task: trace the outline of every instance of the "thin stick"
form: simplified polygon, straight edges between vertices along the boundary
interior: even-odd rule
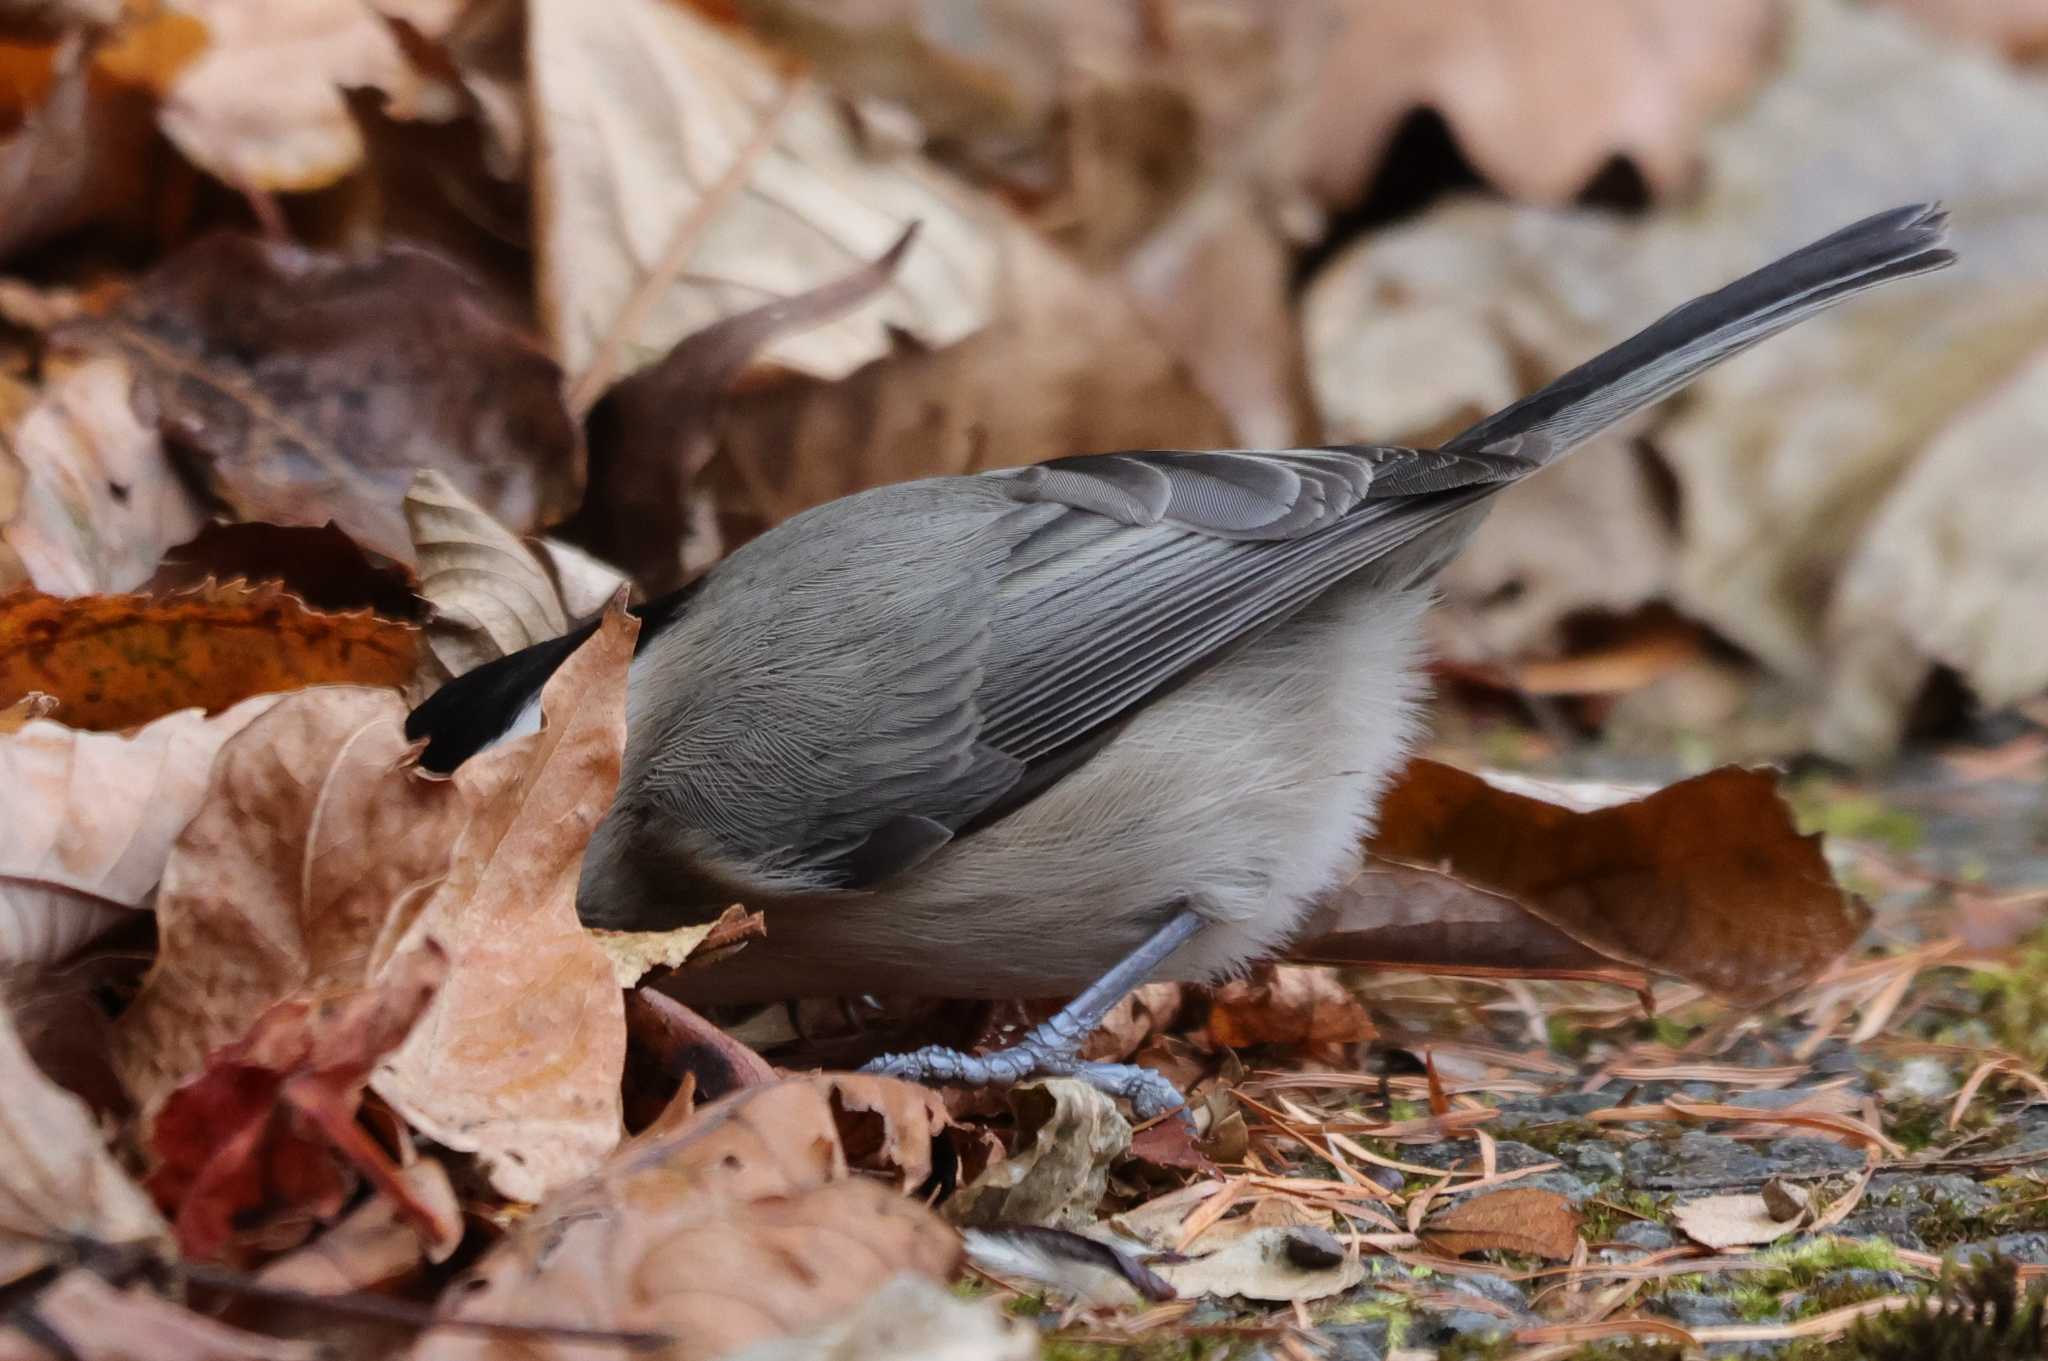
[[[773,144],[784,119],[806,82],[800,73],[793,73],[778,91],[749,139],[709,189],[690,205],[677,224],[658,261],[623,306],[583,372],[571,384],[566,400],[572,415],[580,422],[616,376],[625,346],[642,325],[658,297],[675,282],[708,226],[744,186],[752,170]]]

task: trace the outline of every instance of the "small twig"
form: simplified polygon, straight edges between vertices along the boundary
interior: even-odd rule
[[[581,374],[571,383],[566,400],[571,412],[580,422],[616,376],[625,345],[639,330],[658,297],[676,281],[706,228],[742,189],[754,167],[772,146],[784,119],[805,83],[802,73],[795,73],[781,86],[751,136],[714,183],[690,205],[677,224],[658,261],[627,300]]]

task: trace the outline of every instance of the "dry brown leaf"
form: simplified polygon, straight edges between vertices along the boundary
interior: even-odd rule
[[[7,390],[5,450],[0,453],[0,484],[6,483],[6,462],[19,464],[18,505],[0,504],[0,557],[11,551],[26,582],[57,596],[132,590],[147,580],[166,550],[198,534],[205,522],[203,506],[183,484],[165,454],[158,433],[139,421],[130,396],[133,380],[128,364],[115,355],[71,363],[53,359],[39,395]],[[0,585],[12,584],[5,563],[0,563]]]
[[[626,998],[627,1025],[634,1050],[647,1055],[660,1075],[671,1083],[690,1082],[688,1098],[692,1103],[720,1098],[741,1089],[775,1082],[776,1071],[754,1051],[682,1003],[645,986],[631,991]],[[676,1090],[672,1099],[685,1100],[682,1091]]]
[[[464,1226],[462,1208],[444,1165],[432,1158],[422,1158],[397,1173],[414,1203],[430,1209],[442,1230],[429,1240],[391,1197],[379,1194],[362,1204],[313,1241],[266,1264],[256,1276],[263,1285],[318,1295],[338,1295],[374,1290],[413,1275],[424,1263],[445,1261],[459,1244]]]
[[[688,8],[661,0],[618,0],[599,9],[574,0],[538,0],[529,9],[529,55],[537,148],[536,182],[541,310],[565,369],[585,371],[681,228],[690,229],[688,271],[648,301],[644,322],[624,337],[631,368],[726,315],[815,287],[879,256],[912,220],[922,225],[922,243],[882,295],[839,321],[775,340],[766,353],[775,362],[828,380],[890,352],[892,328],[932,347],[957,342],[985,323],[998,260],[983,206],[916,158],[866,158],[827,96],[801,89],[778,122],[771,149],[746,171],[743,186],[705,222],[693,219],[778,100],[786,75],[766,52]]]
[[[433,938],[452,955],[451,977],[427,1019],[375,1077],[374,1089],[420,1131],[453,1149],[478,1154],[494,1187],[508,1196],[531,1201],[595,1168],[619,1141],[625,1034],[622,997],[609,961],[584,930],[576,914],[576,890],[586,842],[614,796],[625,739],[625,690],[639,622],[616,608],[548,681],[541,695],[542,731],[504,744],[462,765],[452,781],[474,812],[451,851],[449,874],[412,923],[399,947]]]
[[[1501,0],[1485,6],[1444,5],[1428,0],[1377,0],[1344,8],[1345,24],[1329,45],[1304,135],[1306,177],[1315,191],[1334,203],[1352,202],[1363,190],[1404,117],[1420,107],[1438,110],[1472,166],[1511,195],[1552,202],[1567,201],[1615,157],[1627,157],[1654,191],[1669,192],[1688,177],[1707,116],[1748,88],[1768,59],[1777,11],[1771,0],[1737,0],[1705,6],[1686,0]]]
[[[70,1270],[34,1298],[35,1317],[66,1344],[74,1361],[318,1361],[325,1354],[316,1343],[275,1338],[240,1330],[180,1307],[139,1286],[121,1290],[86,1268]],[[15,1329],[0,1331],[0,1361],[50,1361],[51,1353]]]
[[[1419,1233],[1427,1247],[1454,1257],[1487,1250],[1510,1251],[1558,1261],[1570,1260],[1578,1244],[1579,1217],[1563,1194],[1544,1189],[1511,1187],[1459,1198],[1425,1222]]]
[[[117,731],[188,708],[222,711],[251,696],[339,682],[397,686],[409,679],[414,668],[415,629],[365,613],[326,615],[307,610],[296,598],[273,587],[249,588],[236,583],[161,600],[143,596],[96,596],[62,599],[25,590],[0,598],[0,705],[36,690],[56,696],[64,723],[82,729]]]
[[[276,583],[315,609],[331,613],[368,609],[386,619],[417,621],[424,611],[411,571],[398,563],[365,549],[334,524],[302,526],[211,521],[191,540],[169,548],[142,590],[153,595],[169,595],[217,582]]]
[[[356,167],[364,155],[362,138],[343,97],[343,89],[368,88],[381,92],[394,113],[436,113],[433,88],[411,67],[389,22],[366,0],[267,0],[256,6],[233,0],[174,0],[178,10],[205,25],[207,47],[171,79],[158,119],[165,134],[192,163],[242,190],[300,192],[326,187]]]
[[[1721,1249],[1770,1243],[1795,1231],[1801,1225],[1799,1220],[1782,1221],[1774,1217],[1761,1194],[1748,1193],[1711,1196],[1677,1203],[1672,1207],[1673,1223],[1688,1236],[1707,1247]]]
[[[1373,864],[1396,872],[1364,872],[1326,901],[1290,957],[1328,962],[1424,964],[1388,930],[1388,923],[1418,909],[1411,895],[1426,890],[1460,924],[1503,919],[1502,900],[1553,930],[1519,930],[1514,942],[1539,945],[1559,933],[1607,960],[1674,974],[1742,1003],[1768,1001],[1812,979],[1855,941],[1868,917],[1867,908],[1836,885],[1816,836],[1801,836],[1770,771],[1724,767],[1629,801],[1582,811],[1437,762],[1415,761],[1381,804],[1378,830],[1367,847]],[[1451,956],[1427,963],[1506,965],[1498,945],[1455,931],[1424,938],[1445,941]]]
[[[712,1361],[752,1342],[807,1330],[839,1317],[903,1270],[943,1283],[961,1260],[958,1235],[927,1209],[869,1178],[848,1179],[854,1165],[889,1169],[900,1187],[916,1186],[929,1174],[931,1142],[946,1123],[937,1095],[911,1083],[841,1074],[800,1078],[748,1090],[706,1108],[678,1126],[651,1130],[620,1148],[593,1177],[553,1194],[446,1297],[451,1314],[670,1332],[678,1341],[662,1355],[678,1361]],[[413,1352],[414,1361],[566,1361],[586,1353],[578,1344],[474,1338],[430,1331]]]
[[[362,546],[409,564],[413,549],[400,506],[417,469],[434,468],[514,532],[529,533],[568,514],[581,494],[582,439],[560,396],[560,372],[546,354],[498,315],[487,292],[463,270],[421,249],[394,246],[354,259],[233,235],[215,234],[186,246],[157,267],[106,317],[67,322],[52,333],[55,346],[125,354],[153,398],[165,438],[192,460],[211,493],[242,518],[314,526],[333,520]]]
[[[723,450],[707,472],[721,507],[753,531],[821,502],[883,483],[1021,464],[1082,452],[1124,448],[1229,446],[1234,436],[1229,422],[1160,342],[1118,285],[1086,273],[1020,225],[1005,231],[994,321],[970,339],[938,351],[902,350],[836,383],[790,379],[736,394],[726,420]]]
[[[130,913],[147,906],[167,863],[174,840],[201,805],[220,746],[278,701],[261,695],[209,718],[194,709],[172,714],[129,734],[81,732],[43,718],[0,736],[0,822],[9,832],[0,845],[0,963],[57,960]]]
[[[173,846],[156,905],[161,940],[155,964],[116,1030],[115,1058],[129,1091],[146,1110],[199,1070],[208,1052],[241,1036],[264,1010],[296,991],[361,987],[378,953],[448,870],[452,844],[471,812],[455,783],[427,778],[409,764],[404,702],[392,691],[325,687],[283,697],[220,751],[204,801]]]
[[[0,1088],[7,1096],[0,1104],[0,1286],[61,1258],[66,1240],[76,1237],[111,1244],[168,1242],[168,1229],[143,1190],[130,1179],[104,1145],[100,1129],[87,1105],[55,1084],[38,1069],[24,1047],[8,1010],[0,1007]]]
[[[8,205],[0,217],[0,257],[8,257],[88,224],[136,219],[146,213],[154,139],[151,101],[142,93],[106,76],[101,67],[80,62],[76,48],[58,55],[53,85],[30,109],[25,120],[0,142],[0,201]]]
[[[1329,969],[1273,964],[1259,968],[1252,977],[1222,984],[1212,996],[1208,1025],[1211,1042],[1226,1047],[1272,1044],[1299,1046],[1340,1046],[1373,1038],[1377,1032],[1360,1000],[1344,987]]]
[[[420,593],[434,609],[425,636],[435,656],[451,676],[567,632],[569,622],[552,580],[529,548],[461,492],[438,470],[422,469],[405,496],[404,509],[420,573]]]
[[[948,1215],[963,1224],[1014,1223],[1080,1229],[1096,1221],[1106,1192],[1110,1164],[1130,1149],[1132,1130],[1111,1099],[1088,1084],[1070,1078],[1045,1078],[1015,1086],[1007,1094],[1020,1134],[1012,1154],[988,1167],[947,1204]]]

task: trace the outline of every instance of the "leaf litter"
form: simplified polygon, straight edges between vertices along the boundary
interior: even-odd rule
[[[0,568],[0,943],[5,943],[0,1277],[13,1285],[0,1354],[167,1357],[421,1354],[1020,1358],[1062,1344],[1252,1346],[1295,1359],[1356,1328],[1402,1345],[1481,1326],[1533,1359],[1624,1336],[1699,1344],[1837,1339],[1918,1294],[1948,1253],[2016,1254],[2022,1282],[2042,1273],[2042,865],[2023,832],[2043,774],[2026,732],[1876,781],[1784,782],[1714,745],[1644,766],[1618,739],[1755,698],[1759,664],[1822,684],[1839,747],[1881,748],[1930,657],[2000,698],[2048,683],[1984,581],[2016,523],[2036,425],[2037,278],[1954,296],[1939,325],[1987,375],[1892,384],[1854,348],[1802,358],[1802,403],[1839,391],[1927,394],[1925,453],[1844,436],[1880,503],[1857,533],[1801,536],[1752,514],[1700,449],[1733,440],[1748,468],[1775,466],[1740,373],[1652,422],[1645,458],[1593,455],[1491,524],[1451,586],[1458,650],[1444,739],[1390,793],[1356,878],[1333,893],[1283,961],[1213,986],[1154,984],[1117,1009],[1089,1052],[1168,1073],[1194,1116],[1139,1127],[1086,1087],[938,1094],[845,1071],[899,1036],[993,1044],[1057,1002],[969,1008],[865,997],[746,1016],[691,1012],[659,989],[782,927],[745,907],[677,933],[585,933],[573,914],[579,859],[617,781],[634,626],[616,598],[678,587],[754,532],[823,499],[880,482],[1098,449],[1412,436],[1504,399],[1779,232],[1751,204],[1789,175],[1803,214],[1853,217],[1871,174],[1804,171],[1788,109],[1921,129],[1900,161],[1971,167],[1973,130],[2038,121],[2039,92],[1988,52],[2032,50],[2021,5],[1907,20],[1823,1],[1658,14],[1517,0],[1485,25],[1428,7],[994,6],[971,32],[912,5],[827,14],[799,0],[635,0],[604,26],[570,4],[297,0],[256,17],[184,0],[170,7],[39,6],[0,72],[1,255]],[[598,631],[548,687],[543,727],[438,780],[417,769],[402,718],[440,679],[600,616]],[[1449,134],[1433,174],[1473,172],[1521,204],[1439,204],[1383,227],[1380,176],[1410,174],[1420,107]],[[2030,183],[2016,164],[1985,240],[2021,267]],[[1623,219],[1556,205],[1635,175],[1649,207]],[[1759,570],[1714,581],[1700,566],[1763,534]],[[1501,696],[1550,716],[1502,739]],[[1682,514],[1661,509],[1656,458],[1676,467]],[[1948,48],[1929,22],[1968,24],[1976,52]],[[1731,660],[1692,614],[1752,646]]]

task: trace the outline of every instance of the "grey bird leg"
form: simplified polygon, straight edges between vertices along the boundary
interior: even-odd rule
[[[1071,1076],[1110,1095],[1127,1098],[1141,1121],[1184,1107],[1184,1098],[1168,1079],[1138,1065],[1083,1061],[1076,1054],[1110,1010],[1201,929],[1205,919],[1194,910],[1183,908],[1162,928],[1054,1016],[1034,1028],[1012,1047],[977,1056],[938,1046],[877,1058],[862,1070],[936,1085],[1009,1086],[1031,1076]]]

